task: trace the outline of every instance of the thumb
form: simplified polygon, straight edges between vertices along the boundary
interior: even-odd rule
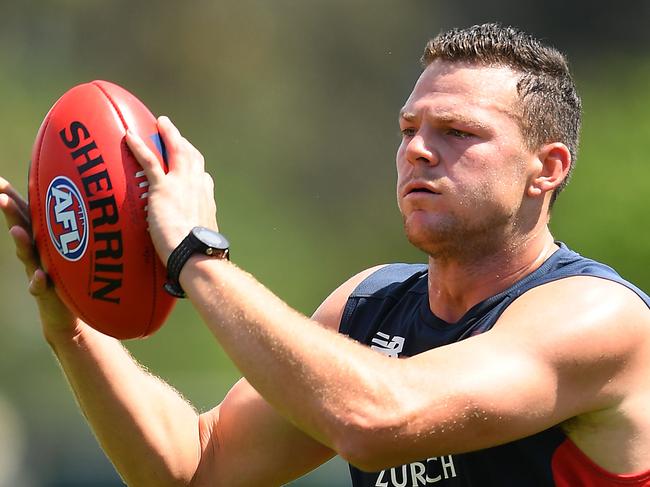
[[[40,269],[36,269],[29,283],[28,289],[31,294],[36,297],[40,296],[45,293],[48,287],[48,280],[47,276],[44,271]]]

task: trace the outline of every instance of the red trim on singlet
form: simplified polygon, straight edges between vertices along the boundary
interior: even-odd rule
[[[638,487],[650,487],[650,470],[633,474],[614,474],[597,465],[568,438],[555,450],[552,458],[551,466],[556,487],[610,487],[615,486]]]

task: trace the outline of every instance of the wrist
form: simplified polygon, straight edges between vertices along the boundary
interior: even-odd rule
[[[72,324],[64,326],[43,326],[42,329],[43,336],[48,345],[54,350],[66,345],[79,343],[83,338],[84,334],[91,329],[88,325],[79,319],[77,317]]]
[[[203,281],[210,280],[210,286],[216,293],[219,286],[214,282],[215,276],[222,276],[219,270],[226,266],[234,265],[230,261],[223,259],[216,259],[200,254],[195,254],[189,258],[186,264],[181,271],[179,277],[179,281],[183,289],[191,295],[194,288],[200,285]]]
[[[167,281],[164,288],[170,295],[180,298],[185,297],[185,292],[180,282],[180,276],[181,272],[186,265],[189,259],[196,255],[206,256],[209,258],[219,260],[225,260],[229,259],[229,244],[227,239],[223,235],[216,231],[205,227],[194,227],[188,234],[171,253],[167,261]]]

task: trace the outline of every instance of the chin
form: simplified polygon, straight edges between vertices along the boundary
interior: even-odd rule
[[[445,218],[434,218],[430,215],[426,218],[415,215],[410,215],[404,218],[404,227],[407,238],[411,244],[431,257],[440,259],[451,258],[469,260],[492,253],[501,241],[499,227],[494,220],[493,225],[486,222],[471,225],[449,216]]]
[[[405,218],[404,225],[405,234],[409,242],[414,246],[431,256],[436,256],[442,253],[446,254],[450,247],[454,247],[453,236],[454,232],[450,227],[449,222],[423,222],[421,218]]]

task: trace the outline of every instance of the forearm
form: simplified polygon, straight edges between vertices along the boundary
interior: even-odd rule
[[[119,342],[88,327],[83,327],[81,332],[73,338],[67,337],[48,338],[79,403],[81,409],[91,426],[102,447],[127,483],[133,487],[146,486],[186,485],[194,474],[200,458],[198,416],[189,404],[168,385],[144,371]]]
[[[384,357],[349,339],[323,327],[294,311],[249,275],[228,262],[198,257],[193,257],[181,274],[181,283],[205,321],[225,350],[257,391],[282,414],[304,431],[321,442],[341,453],[341,443],[356,425],[365,422],[364,413],[381,416],[382,411],[398,411],[399,391],[389,385],[399,373],[400,367],[396,362],[392,368],[386,368]]]
[[[493,446],[515,438],[503,424],[513,414],[502,407],[503,388],[500,384],[507,382],[511,369],[519,370],[518,376],[527,381],[530,376],[519,353],[504,367],[504,362],[487,372],[486,365],[494,362],[494,353],[489,344],[481,346],[478,338],[409,358],[400,359],[388,358],[295,312],[249,275],[227,261],[194,256],[181,273],[181,284],[215,336],[249,382],[277,411],[303,431],[327,446],[354,465],[364,470],[375,471],[427,457],[445,455]],[[517,437],[542,430],[534,426]],[[521,385],[509,380],[514,388]]]

